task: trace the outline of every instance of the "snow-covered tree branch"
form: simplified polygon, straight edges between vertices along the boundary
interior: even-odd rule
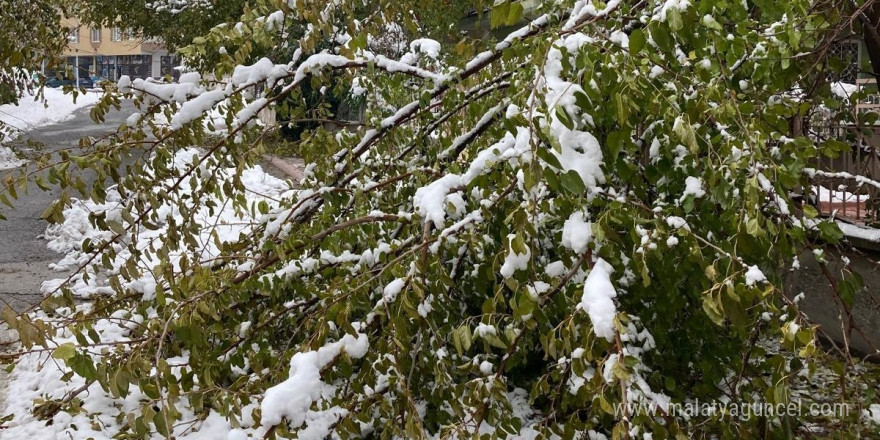
[[[817,172],[807,165],[840,149],[839,143],[792,132],[792,121],[831,101],[830,87],[817,85],[828,76],[827,47],[870,2],[733,2],[673,0],[473,3],[496,26],[497,39],[432,40],[421,35],[427,19],[410,3],[263,1],[251,3],[238,24],[218,26],[182,50],[187,56],[219,58],[211,68],[184,74],[175,85],[125,78],[108,88],[92,115],[98,120],[121,99],[134,99],[139,111],[109,139],[85,145],[86,154],[62,154],[50,175],[66,194],[48,212],[50,245],[68,256],[59,264],[73,275],[43,285],[48,297],[39,312],[6,318],[23,338],[16,368],[54,359],[70,371],[64,392],[48,393],[37,411],[61,431],[76,423],[81,436],[186,438],[194,429],[232,438],[782,438],[793,429],[783,418],[728,419],[724,413],[685,418],[673,406],[696,399],[738,399],[747,403],[789,404],[791,371],[818,361],[815,329],[786,295],[783,276],[804,249],[836,244],[842,237],[836,223],[819,218],[799,197]],[[332,110],[309,107],[310,94],[348,96],[364,107],[364,128],[308,130],[295,145],[309,166],[301,183],[270,178],[256,166],[271,130],[258,116],[270,108],[296,119],[333,120]],[[781,341],[789,357],[763,355],[757,335]],[[99,180],[88,189],[70,163],[97,173]],[[122,158],[134,153],[141,157],[121,175]],[[100,396],[107,404],[89,405],[84,393]]]

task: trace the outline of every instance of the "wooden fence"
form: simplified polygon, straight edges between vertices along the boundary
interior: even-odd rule
[[[822,215],[839,217],[854,222],[870,224],[880,224],[880,189],[852,176],[863,176],[875,181],[880,177],[880,125],[874,124],[869,125],[863,121],[866,114],[871,112],[880,113],[880,94],[871,93],[853,103],[856,121],[849,123],[821,123],[821,117],[815,118],[809,131],[817,140],[826,139],[837,139],[849,145],[850,149],[841,153],[839,157],[818,159],[813,166],[820,171],[813,179],[809,199]],[[861,95],[867,87],[876,89],[876,79],[858,79],[855,91]]]

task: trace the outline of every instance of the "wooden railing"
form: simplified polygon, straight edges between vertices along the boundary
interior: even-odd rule
[[[823,172],[815,176],[810,189],[809,200],[823,216],[833,216],[855,222],[876,225],[880,224],[880,190],[874,186],[865,184],[852,176],[864,176],[873,180],[880,178],[880,125],[867,125],[863,120],[865,115],[872,112],[880,114],[880,93],[870,93],[853,104],[855,111],[856,121],[851,123],[817,124],[812,125],[810,133],[820,139],[836,139],[844,142],[850,146],[850,150],[842,153],[836,158],[822,157],[812,166]],[[862,95],[866,88],[876,88],[876,79],[859,79],[856,83],[858,96]]]

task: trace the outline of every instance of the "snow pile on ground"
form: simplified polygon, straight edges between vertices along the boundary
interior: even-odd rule
[[[844,190],[835,191],[819,185],[814,185],[812,189],[813,194],[819,195],[819,202],[835,203],[852,202],[867,202],[870,197],[866,194],[856,194],[848,192]]]
[[[137,386],[129,387],[127,396],[121,400],[112,399],[96,381],[85,388],[85,379],[75,375],[66,382],[61,376],[68,370],[62,361],[53,358],[49,351],[25,355],[20,359],[4,384],[7,388],[5,405],[0,405],[3,414],[14,414],[15,418],[0,431],[4,440],[64,439],[69,440],[109,439],[115,436],[126,421],[117,419],[115,415],[121,410],[133,414],[140,413],[141,402],[148,399]],[[213,411],[201,422],[199,415],[192,413],[187,405],[179,405],[183,422],[174,425],[174,438],[182,440],[204,440],[233,439],[237,432],[223,416]],[[75,415],[61,410],[46,420],[41,420],[29,411],[38,399],[61,399],[81,389],[78,397],[83,399],[83,407],[90,415],[80,412]],[[113,317],[115,321],[103,320],[94,327],[104,343],[123,340],[128,330],[122,323],[143,321],[143,316],[118,312]],[[50,344],[50,350],[66,344],[76,344],[75,339],[68,332],[55,338]],[[189,359],[183,358],[166,359],[176,373],[180,375]],[[243,408],[242,428],[256,424],[250,415],[254,406]]]
[[[0,145],[0,170],[15,168],[24,164],[26,161],[17,157],[16,155],[10,148]]]
[[[62,378],[69,369],[64,362],[51,356],[52,351],[65,344],[77,346],[77,340],[66,330],[48,342],[50,350],[23,355],[9,374],[6,403],[0,402],[3,414],[14,414],[14,419],[1,430],[3,440],[22,440],[58,438],[77,440],[113,438],[126,420],[117,420],[116,415],[120,410],[133,413],[140,411],[141,400],[146,399],[136,386],[132,386],[121,407],[98,383],[93,383],[82,391],[86,413],[72,414],[61,411],[49,418],[49,423],[30,412],[38,399],[60,399],[85,385],[84,379],[75,375],[69,381]],[[109,219],[119,215],[124,200],[114,191],[108,191],[107,201],[101,204],[90,201],[77,201],[66,210],[64,223],[49,227],[46,234],[52,249],[68,253],[56,266],[63,268],[82,264],[88,256],[82,252],[81,244],[87,237],[97,244],[109,238],[103,233],[95,230],[88,220],[89,212],[105,211]],[[189,440],[239,438],[243,431],[236,429],[221,415],[212,412],[203,422],[200,415],[192,414],[185,402],[177,407],[182,411],[184,423],[175,424],[174,437]],[[234,239],[261,221],[260,217],[251,217],[247,210],[236,210],[227,204],[218,203],[213,216],[204,208],[195,214],[201,224],[216,225],[219,240]],[[276,200],[292,191],[288,184],[265,173],[258,166],[246,170],[242,177],[249,205],[264,202],[274,207]],[[101,320],[95,327],[102,343],[109,344],[127,339],[131,328],[141,322],[154,318],[123,310],[113,313],[112,319]],[[86,281],[79,277],[74,279],[72,290],[81,297],[110,292],[95,276]],[[149,273],[124,286],[147,295],[155,294],[155,281]],[[199,244],[203,249],[203,261],[209,261],[217,250],[209,228],[205,228]],[[175,154],[175,166],[191,166],[201,152],[195,149],[187,149]],[[145,247],[166,230],[164,226],[153,232],[143,228],[139,234],[139,242]],[[162,217],[182,222],[182,214],[169,203],[159,209]],[[245,409],[241,429],[257,425],[249,416],[257,404]],[[121,245],[118,250],[116,268],[132,255]],[[168,363],[181,371],[186,368],[188,359],[167,359]],[[216,176],[218,180],[230,179],[235,170],[220,169]],[[61,283],[60,279],[44,283],[43,290],[50,292]],[[358,347],[345,345],[344,350],[352,356]],[[184,192],[192,192],[190,184],[183,184]],[[89,302],[77,307],[89,308]]]
[[[17,105],[10,104],[0,105],[0,122],[21,131],[27,131],[40,126],[60,122],[71,118],[73,113],[77,110],[95,104],[99,99],[101,94],[93,93],[77,94],[75,100],[72,94],[65,94],[61,89],[44,88],[44,94],[45,102],[34,97],[26,95],[22,97]]]
[[[842,82],[834,82],[830,84],[832,93],[839,98],[848,100],[851,96],[859,91],[859,86],[854,84]]]
[[[880,242],[880,229],[868,227],[864,227],[840,221],[835,221],[843,234],[847,237],[861,239],[876,242]]]

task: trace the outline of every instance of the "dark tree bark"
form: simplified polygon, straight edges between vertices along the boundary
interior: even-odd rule
[[[871,63],[872,73],[876,78],[880,73],[880,4],[875,4],[859,17],[862,26],[862,34],[866,49]]]

